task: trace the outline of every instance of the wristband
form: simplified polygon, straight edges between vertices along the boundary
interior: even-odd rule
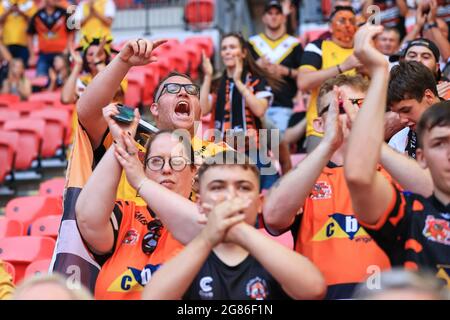
[[[432,22],[434,23],[428,24],[429,23],[425,24],[424,29],[425,31],[433,28],[438,28],[438,24],[436,22]]]
[[[338,64],[337,67],[339,74],[342,74],[343,72],[340,66],[340,64]]]
[[[136,190],[136,196],[139,196],[140,191],[143,186],[147,180],[147,178],[144,178],[140,183]]]

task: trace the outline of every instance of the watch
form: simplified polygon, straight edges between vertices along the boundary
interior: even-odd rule
[[[431,23],[429,23],[425,24],[424,28],[425,32],[427,30],[429,30],[433,28],[438,28],[438,24],[435,22]]]

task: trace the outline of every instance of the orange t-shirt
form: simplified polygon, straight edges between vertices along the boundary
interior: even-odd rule
[[[294,236],[295,250],[310,259],[320,270],[323,274],[330,291],[330,286],[336,288],[337,298],[347,298],[345,291],[351,294],[351,290],[345,288],[361,282],[371,275],[376,269],[382,270],[390,267],[389,259],[383,251],[359,224],[356,218],[352,207],[350,194],[345,180],[343,167],[325,167],[315,184],[303,208],[303,214],[299,215],[291,228]],[[345,296],[338,296],[341,292]]]
[[[95,299],[107,300],[125,300],[140,299],[145,285],[150,281],[152,273],[156,271],[162,264],[177,254],[183,249],[183,245],[173,238],[173,237],[163,226],[155,251],[149,255],[145,254],[142,249],[142,239],[148,231],[147,224],[154,219],[146,206],[137,206],[134,202],[126,201],[117,201],[111,220],[115,235],[114,253],[106,257],[97,257],[97,260],[108,258],[103,265],[98,276],[95,288]]]

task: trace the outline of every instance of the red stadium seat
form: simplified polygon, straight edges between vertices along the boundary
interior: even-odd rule
[[[5,131],[19,132],[19,140],[17,145],[15,163],[15,170],[25,170],[31,168],[32,161],[39,158],[42,141],[45,131],[46,124],[44,120],[36,119],[25,118],[6,121],[3,127]]]
[[[202,54],[203,53],[199,52],[198,47],[194,44],[183,44],[183,48],[186,53],[187,53],[189,61],[189,68],[191,76],[194,79],[198,79],[199,74],[198,70],[202,62]]]
[[[46,158],[54,156],[59,147],[63,147],[65,141],[66,132],[71,124],[69,112],[65,110],[53,108],[45,108],[45,109],[34,111],[30,113],[29,117],[35,119],[43,119],[46,123],[44,137],[41,152],[42,157]]]
[[[168,52],[172,52],[176,50],[176,48],[178,48],[180,44],[180,42],[178,39],[172,38],[173,39],[168,39],[166,40],[168,41],[161,45],[152,52],[155,56],[159,56]]]
[[[62,197],[63,195],[66,180],[64,179],[66,178],[54,178],[49,180],[48,180],[41,183],[39,189],[39,195],[42,196]]]
[[[52,215],[62,215],[62,197],[30,196],[27,197],[18,197],[11,200],[7,203],[5,211],[5,216],[12,219],[21,221],[24,225],[27,231],[30,224],[35,220],[40,217]]]
[[[19,133],[10,131],[4,131],[0,130],[0,163],[2,164],[0,167],[0,183],[3,182],[7,174],[11,173],[14,169],[15,165],[15,161],[16,151],[18,147],[19,139]]]
[[[26,115],[30,113],[32,111],[41,109],[45,107],[46,106],[45,102],[39,101],[22,101],[24,102],[20,102],[14,103],[9,105],[8,108],[12,110],[19,110],[22,115]]]
[[[39,102],[43,102],[48,106],[54,106],[60,102],[61,97],[61,93],[59,92],[40,92],[36,93],[33,93],[28,99],[28,101],[34,102],[38,101]]]
[[[166,56],[159,56],[157,62],[152,65],[159,67],[158,68],[160,78],[164,78],[165,77],[172,71],[174,67],[171,62],[170,58]]]
[[[200,54],[201,53],[203,49],[208,57],[212,57],[212,56],[214,52],[214,44],[213,40],[209,37],[189,37],[191,38],[187,38],[184,42],[186,44],[198,46]]]
[[[13,283],[15,283],[15,268],[11,263],[4,261],[0,261],[0,265],[2,262],[4,266],[6,272],[10,274],[12,279]]]
[[[0,94],[0,107],[7,107],[11,104],[15,103],[20,102],[20,97],[16,95],[8,94]]]
[[[3,126],[4,122],[5,122],[8,120],[16,119],[20,118],[20,111],[16,110],[12,110],[5,108],[0,108],[0,130]]]
[[[189,56],[180,46],[179,50],[173,51],[167,53],[166,56],[170,58],[172,64],[174,69],[180,73],[184,74],[188,72],[189,64]]]
[[[52,260],[50,259],[42,259],[44,260],[39,260],[35,261],[28,265],[27,269],[26,267],[24,278],[32,277],[34,276],[48,274],[49,268]]]
[[[125,93],[125,105],[133,107],[137,107],[142,100],[141,98],[142,96],[143,88],[137,79],[130,75],[127,77],[128,81],[128,85],[127,90]]]
[[[25,234],[23,225],[20,221],[7,218],[3,216],[0,216],[0,238],[11,237],[22,236]]]
[[[191,27],[200,29],[210,27],[210,26],[214,19],[215,4],[215,0],[188,0],[185,6],[185,20],[187,24]]]
[[[32,236],[48,236],[54,238],[56,241],[61,220],[61,215],[52,215],[48,216],[41,217],[32,222],[30,234]]]
[[[20,282],[24,277],[26,268],[31,262],[39,260],[50,259],[52,258],[53,252],[55,245],[55,239],[48,237],[40,237],[25,236],[21,237],[12,237],[0,239],[0,259],[11,263],[14,265],[16,274],[16,282]]]

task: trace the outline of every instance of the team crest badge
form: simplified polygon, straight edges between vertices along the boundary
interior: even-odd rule
[[[326,182],[324,182],[318,181],[313,187],[310,197],[311,199],[320,200],[326,199],[330,199],[332,194],[331,186]]]
[[[258,277],[252,279],[247,283],[246,288],[246,293],[251,299],[256,300],[263,300],[267,299],[268,293],[267,285],[264,279],[262,279]]]

